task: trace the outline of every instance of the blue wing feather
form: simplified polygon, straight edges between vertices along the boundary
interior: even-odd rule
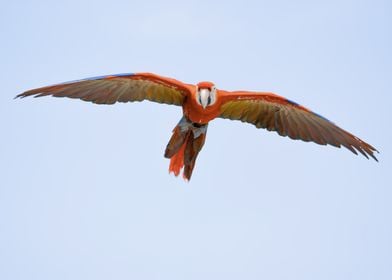
[[[112,77],[127,77],[135,75],[134,73],[119,73],[121,74],[116,74],[108,75],[98,76],[81,79],[77,80],[69,81],[58,84],[53,85],[53,86],[58,85],[70,84],[80,82],[92,80],[97,80],[104,79]]]

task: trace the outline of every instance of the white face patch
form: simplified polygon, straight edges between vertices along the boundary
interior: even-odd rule
[[[216,87],[214,86],[210,89],[212,90],[204,88],[197,89],[197,102],[204,108],[211,105],[215,103],[216,99]]]

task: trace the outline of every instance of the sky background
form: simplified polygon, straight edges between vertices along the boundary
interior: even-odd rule
[[[392,135],[391,131],[392,41],[392,1],[45,1],[1,1],[0,18],[0,71],[2,86],[0,99],[0,280],[29,279],[272,279],[356,279],[392,279]],[[148,102],[101,106],[77,100],[49,98],[13,100],[14,96],[28,89],[81,78],[115,73],[151,71],[189,83],[205,80],[214,81],[219,89],[272,91],[296,101],[323,115],[376,147],[380,152],[379,163],[354,155],[347,150],[296,141],[236,121],[214,120],[209,127],[206,144],[200,155],[190,184],[167,173],[169,161],[162,156],[172,130],[182,116],[181,108]]]

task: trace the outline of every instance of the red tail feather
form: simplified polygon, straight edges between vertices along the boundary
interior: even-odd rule
[[[169,173],[173,173],[176,177],[177,176],[181,173],[180,172],[184,165],[184,153],[187,142],[186,139],[176,154],[173,155],[170,160],[169,171]],[[189,137],[188,135],[187,139]]]

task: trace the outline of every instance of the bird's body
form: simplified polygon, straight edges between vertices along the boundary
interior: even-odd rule
[[[63,97],[77,98],[99,104],[112,104],[116,102],[127,102],[148,100],[156,102],[182,106],[183,110],[183,116],[174,130],[165,152],[165,157],[171,158],[169,170],[177,176],[183,167],[183,178],[190,180],[197,156],[204,144],[209,122],[217,117],[243,121],[254,124],[258,128],[265,128],[270,131],[276,131],[281,135],[325,145],[329,144],[337,147],[344,146],[357,155],[357,150],[366,157],[370,156],[376,160],[374,154],[377,150],[362,140],[337,126],[325,118],[296,103],[278,95],[268,92],[226,91],[218,89],[210,82],[201,82],[195,85],[183,83],[177,80],[149,73],[138,73],[134,74],[121,74],[104,76],[75,81],[26,91],[16,97],[24,97],[32,95],[36,97],[48,95]]]

